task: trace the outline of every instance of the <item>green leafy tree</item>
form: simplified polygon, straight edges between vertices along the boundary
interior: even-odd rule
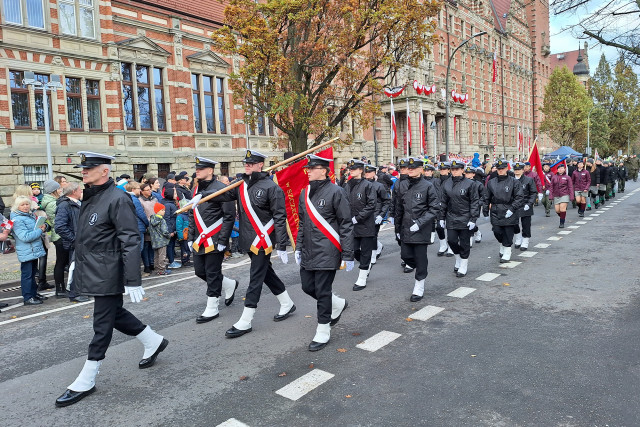
[[[374,113],[380,112],[378,101],[372,95],[381,93],[385,82],[392,80],[401,68],[416,66],[424,58],[434,40],[435,24],[433,18],[439,12],[440,0],[370,0],[364,1],[342,0],[231,0],[225,10],[225,26],[212,35],[217,47],[238,61],[230,80],[235,102],[242,103],[248,120],[253,121],[260,115],[267,116],[284,137],[288,139],[290,148],[297,152],[307,149],[309,138],[315,144],[336,133],[343,121],[351,119],[365,127],[371,124]]]
[[[599,154],[606,156],[613,154],[614,150],[610,145],[610,137],[611,133],[608,122],[608,115],[605,109],[600,106],[595,106],[590,115],[590,146],[593,150],[597,149]],[[578,144],[577,148],[573,147],[578,151],[585,152],[586,144],[586,140],[584,144]]]
[[[552,140],[561,145],[569,146],[573,148],[586,146],[587,133],[587,119],[588,111],[592,106],[592,102],[586,90],[576,77],[567,67],[563,67],[554,69],[545,90],[543,105],[540,109],[545,116],[540,128],[541,132],[547,133]]]

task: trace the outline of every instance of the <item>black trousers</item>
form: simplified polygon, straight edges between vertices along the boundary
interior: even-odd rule
[[[224,252],[213,252],[206,254],[193,254],[194,271],[197,277],[205,281],[207,285],[206,295],[209,297],[220,297],[222,288],[223,274],[221,269],[224,256]]]
[[[517,234],[521,232],[522,232],[522,237],[529,238],[531,237],[531,220],[532,220],[531,216],[522,216],[524,217],[520,217],[520,222],[522,226],[518,225],[517,224],[514,228],[514,233]]]
[[[89,346],[88,356],[88,360],[98,361],[104,359],[107,350],[111,340],[114,328],[123,333],[130,336],[135,336],[141,333],[147,327],[143,323],[127,310],[123,308],[123,294],[118,295],[100,296],[94,296],[94,317],[93,322],[94,336]]]
[[[282,293],[286,290],[284,284],[274,271],[270,260],[271,254],[266,255],[261,249],[257,255],[251,252],[248,253],[251,260],[249,285],[247,291],[244,306],[248,308],[256,308],[259,301],[263,282],[269,288],[274,295],[278,295]]]
[[[302,286],[302,290],[317,301],[317,318],[319,324],[325,324],[330,323],[331,319],[332,305],[332,285],[336,274],[336,270],[307,270],[301,267],[300,272]]]
[[[436,226],[436,230],[438,237],[440,240],[444,240],[445,238],[445,229],[440,227],[438,221],[438,225]]]
[[[467,228],[465,229],[447,229],[447,239],[449,247],[452,249],[453,253],[459,255],[463,259],[468,259],[470,252],[471,247],[470,244],[470,239],[473,234],[474,233]]]
[[[45,251],[45,255],[39,258],[38,259],[38,285],[43,286],[47,283],[47,279],[46,275],[48,255],[48,249],[43,242],[43,246]]]
[[[401,247],[401,257],[408,267],[415,268],[415,280],[422,280],[426,278],[428,274],[428,263],[427,252],[428,244],[413,244],[402,242]]]
[[[56,285],[63,285],[63,288],[65,288],[64,283],[64,275],[65,271],[64,270],[70,259],[71,251],[64,249],[62,239],[58,239],[57,241],[53,242],[56,250],[56,260],[54,270],[54,280]]]
[[[376,237],[354,237],[354,256],[356,260],[360,262],[359,270],[365,270],[369,269],[370,264],[373,250],[377,250],[377,241]]]
[[[505,226],[495,226],[494,224],[493,228],[494,236],[503,246],[508,247],[512,246],[513,242],[514,233],[515,225]]]

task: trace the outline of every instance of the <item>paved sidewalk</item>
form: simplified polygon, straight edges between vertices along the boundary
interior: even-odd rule
[[[21,281],[20,280],[20,263],[17,257],[17,253],[14,252],[9,254],[0,254],[0,287],[7,284]],[[48,251],[47,272],[48,277],[53,274],[56,259],[55,252],[55,248],[52,244]]]

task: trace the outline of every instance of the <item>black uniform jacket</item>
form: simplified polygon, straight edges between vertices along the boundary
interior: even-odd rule
[[[478,211],[480,204],[477,188],[472,180],[466,178],[462,176],[445,180],[442,187],[441,207],[439,215],[439,219],[446,219],[446,228],[455,230],[468,229],[468,222],[477,223]]]
[[[389,215],[393,217],[395,221],[401,221],[401,217],[396,217],[397,207],[400,202],[401,204],[402,196],[407,189],[409,184],[408,179],[408,175],[404,174],[401,174],[399,179],[395,183],[393,189],[391,206]]]
[[[376,208],[374,214],[374,219],[379,216],[383,218],[387,215],[390,209],[391,201],[390,195],[389,191],[385,185],[374,179],[370,179],[369,181],[373,186],[376,192]]]
[[[235,222],[236,210],[234,202],[222,202],[216,198],[198,205],[197,209],[207,228],[222,218],[223,222],[220,231],[214,236],[213,241],[214,245],[212,249],[207,250],[203,243],[200,244],[198,250],[194,252],[199,255],[206,253],[217,252],[217,245],[229,246],[228,241]],[[198,187],[198,194],[211,194],[226,187],[226,186],[214,177],[212,180],[200,181]],[[194,218],[194,209],[189,210],[189,240],[193,241],[199,236],[199,231],[196,226]]]
[[[482,209],[485,194],[486,190],[484,183],[484,178],[477,179],[475,176],[472,181],[477,192],[478,192],[479,200],[478,217],[480,216]]]
[[[95,296],[115,295],[124,293],[124,286],[136,287],[141,285],[140,260],[141,262],[140,240],[135,209],[130,195],[115,186],[113,180],[109,179],[108,183],[98,186],[85,187],[83,199],[78,218],[75,245],[75,260],[74,281],[80,294]]]
[[[254,172],[249,175],[243,173],[242,178],[247,188],[250,202],[261,223],[265,226],[272,218],[274,222],[274,231],[269,234],[273,249],[286,250],[289,240],[286,225],[287,220],[284,191],[270,179],[267,172]],[[248,217],[249,213],[245,211],[241,203],[240,192],[240,186],[215,198],[224,201],[237,200],[238,208],[240,213],[239,226],[239,247],[241,251],[248,252],[257,235]]]
[[[486,189],[483,210],[485,216],[489,215],[489,206],[491,206],[491,224],[495,226],[509,226],[518,224],[519,218],[517,213],[520,208],[524,206],[524,198],[520,181],[514,177],[508,175],[504,176],[498,176],[489,180]],[[505,214],[509,209],[514,214],[506,219]]]
[[[376,235],[375,216],[377,195],[376,190],[372,184],[366,179],[353,179],[346,182],[345,187],[351,209],[351,216],[356,218],[357,222],[354,226],[354,237],[373,237]]]
[[[340,268],[341,260],[349,261],[353,259],[353,228],[351,211],[345,190],[332,183],[329,178],[325,180],[310,182],[310,200],[317,212],[338,234],[342,252],[333,244],[310,218],[306,206],[307,188],[302,191],[299,201],[299,225],[296,243],[296,251],[301,251],[301,267],[307,270],[336,270]]]
[[[420,177],[408,178],[409,186],[402,196],[401,203],[398,204],[398,210],[396,214],[395,229],[397,234],[401,236],[400,240],[404,243],[413,244],[430,244],[434,221],[437,217],[439,212],[439,202],[434,185]],[[410,231],[410,227],[415,223],[419,226],[419,230],[415,232]]]
[[[537,187],[533,179],[523,174],[519,180],[521,184],[524,200],[523,207],[518,210],[518,214],[520,217],[529,216],[533,216],[533,205],[537,196]],[[523,209],[525,204],[529,206],[529,209],[526,211]]]

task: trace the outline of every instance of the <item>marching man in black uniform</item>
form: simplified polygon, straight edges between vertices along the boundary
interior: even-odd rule
[[[428,272],[427,248],[431,241],[431,235],[434,219],[438,217],[439,200],[436,194],[435,187],[422,177],[423,160],[419,158],[408,158],[408,165],[409,185],[397,206],[395,228],[397,239],[401,241],[401,256],[408,267],[415,268],[415,282],[410,301],[415,302],[423,299],[424,285]]]
[[[289,241],[286,226],[286,213],[284,191],[270,179],[268,173],[262,171],[266,155],[248,149],[243,160],[245,171],[242,177],[243,183],[237,188],[221,195],[214,199],[224,201],[237,200],[240,213],[239,249],[248,253],[251,261],[249,284],[245,299],[244,310],[240,319],[224,334],[229,338],[236,338],[252,331],[252,322],[264,282],[280,302],[280,309],[273,321],[280,321],[289,317],[296,309],[282,281],[275,272],[270,260],[272,251],[277,248],[277,254],[283,263],[289,262],[286,248]]]
[[[357,280],[353,287],[354,292],[365,288],[367,280],[371,267],[371,260],[373,252],[376,247],[376,233],[375,220],[376,200],[377,198],[375,189],[369,181],[363,178],[365,163],[359,160],[353,159],[348,162],[351,178],[345,185],[346,190],[351,210],[352,222],[354,225],[354,253],[355,259],[359,261],[359,275]]]
[[[206,308],[202,314],[196,318],[196,323],[205,323],[219,317],[219,300],[223,287],[225,292],[225,305],[229,306],[233,301],[238,282],[222,275],[222,265],[225,249],[228,245],[228,240],[234,224],[236,211],[234,202],[221,202],[213,199],[197,206],[203,192],[211,193],[222,189],[226,186],[214,177],[214,168],[218,162],[202,157],[196,157],[196,177],[198,181],[198,189],[193,201],[193,208],[189,215],[189,241],[192,241],[194,271],[196,275],[207,283],[207,303]]]
[[[486,188],[485,197],[483,204],[483,210],[484,216],[489,216],[489,209],[491,213],[491,222],[495,238],[500,242],[500,262],[505,263],[510,261],[515,227],[519,222],[517,211],[524,206],[524,198],[521,186],[520,181],[513,177],[507,174],[508,163],[505,159],[501,159],[496,162],[497,176],[489,180]]]
[[[440,175],[439,178],[433,181],[438,197],[441,199],[444,183],[451,178],[450,171],[452,165],[448,162],[441,162],[439,166],[439,171]],[[441,226],[439,222],[438,222],[436,229],[439,240],[439,247],[437,255],[441,257],[445,255],[449,257],[454,255],[452,250],[448,245],[445,232],[445,228]]]
[[[482,168],[475,168],[469,163],[464,170],[464,176],[468,179],[472,181],[473,187],[477,193],[479,202],[476,217],[479,218],[482,212],[482,205],[484,198],[484,190],[485,190],[483,177],[483,173]],[[470,247],[473,247],[473,242],[481,242],[481,233],[478,228],[477,221],[472,231],[472,234],[470,238]],[[478,173],[482,171],[482,174]]]
[[[477,188],[472,181],[463,176],[463,171],[465,164],[457,160],[451,160],[451,179],[446,180],[442,186],[441,203],[439,218],[440,227],[447,229],[448,244],[455,256],[455,262],[454,271],[457,277],[464,277],[467,272],[470,249],[470,243],[477,220],[480,203]]]
[[[329,343],[331,326],[335,325],[348,305],[347,301],[332,293],[332,284],[342,261],[346,261],[346,270],[350,271],[354,267],[353,248],[353,226],[350,206],[345,193],[340,187],[332,184],[329,177],[331,160],[309,154],[307,168],[310,185],[300,194],[299,208],[299,225],[295,255],[296,261],[300,266],[300,273],[303,291],[317,300],[317,315],[318,323],[316,333],[309,347],[309,351],[319,351]]]
[[[524,174],[525,163],[521,162],[516,162],[513,168],[516,179],[520,181],[523,193],[524,201],[524,206],[518,211],[519,223],[515,228],[515,236],[514,247],[523,251],[527,251],[531,234],[531,222],[534,209],[533,206],[537,196],[537,186],[534,179]]]
[[[375,264],[383,249],[383,245],[378,239],[379,230],[384,219],[387,215],[391,204],[390,193],[386,186],[380,182],[376,181],[376,167],[371,165],[365,165],[365,177],[373,186],[376,192],[376,209],[374,214],[375,218],[375,229],[376,247],[373,251],[371,261],[371,265]]]
[[[399,168],[400,176],[394,186],[393,190],[390,215],[393,219],[393,223],[401,221],[401,218],[396,216],[396,212],[398,211],[398,204],[402,202],[402,196],[406,191],[409,185],[408,177],[408,169],[407,167],[408,163],[407,159],[399,159]],[[414,268],[407,266],[403,260],[401,263],[405,273],[410,273],[414,271]],[[401,242],[398,237],[397,242],[401,247]]]
[[[77,224],[75,247],[75,260],[70,271],[79,294],[94,296],[94,307],[93,322],[94,336],[89,346],[88,357],[78,377],[56,401],[56,406],[62,407],[74,404],[95,391],[95,380],[111,340],[114,328],[127,335],[136,337],[144,345],[144,353],[139,365],[140,369],[151,367],[159,354],[167,347],[168,341],[144,324],[123,307],[123,295],[129,295],[132,302],[141,302],[145,293],[141,285],[140,264],[141,260],[140,239],[134,206],[129,195],[117,188],[110,176],[112,156],[88,152],[79,152],[81,163],[83,181],[86,185]]]

